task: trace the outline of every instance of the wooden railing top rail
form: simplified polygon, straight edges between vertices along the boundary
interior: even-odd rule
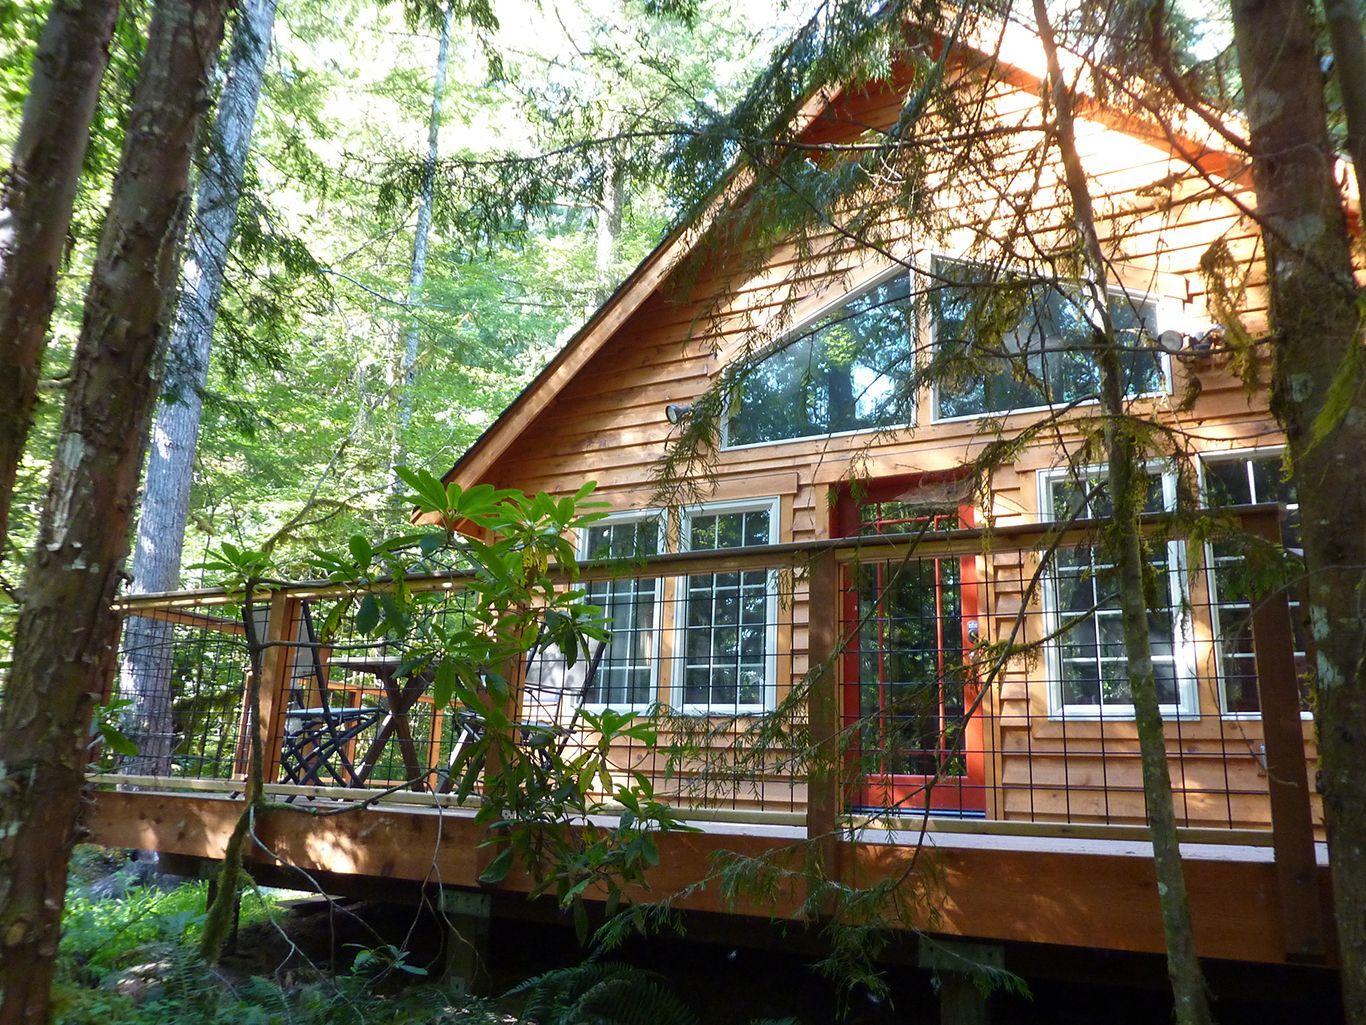
[[[1037,550],[1093,542],[1105,520],[1068,522],[1050,521],[987,527],[788,542],[768,545],[665,554],[579,564],[578,582],[645,576],[660,577],[705,573],[801,567],[817,556],[832,555],[839,562],[856,562],[866,558],[895,559],[914,554],[925,558]],[[241,594],[220,587],[122,596],[114,602],[114,610],[126,614],[156,609],[170,610],[231,604],[241,600]],[[297,599],[341,597],[369,587],[384,587],[390,579],[377,578],[365,584],[324,581],[269,582],[263,589]],[[458,590],[473,576],[468,570],[415,574],[405,578],[405,585],[416,591]],[[1266,523],[1280,516],[1282,507],[1274,502],[1226,507],[1218,511],[1221,516]],[[1155,513],[1142,516],[1142,530],[1154,534],[1169,531],[1174,538],[1182,535],[1181,524],[1172,513]]]

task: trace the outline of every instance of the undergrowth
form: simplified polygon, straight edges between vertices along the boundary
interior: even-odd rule
[[[54,1025],[163,1025],[182,1022],[209,1025],[387,1025],[458,1022],[464,1025],[485,1025],[502,1019],[476,1006],[454,1001],[435,984],[417,984],[398,988],[373,970],[374,959],[357,958],[353,971],[335,975],[298,966],[235,971],[229,966],[210,969],[194,951],[206,914],[206,883],[189,881],[168,889],[127,883],[131,875],[98,850],[82,848],[73,861],[54,996]],[[245,934],[269,928],[280,913],[270,897],[252,891],[242,897],[241,927]]]

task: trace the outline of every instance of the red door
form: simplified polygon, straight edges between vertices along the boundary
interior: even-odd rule
[[[852,803],[881,810],[931,809],[937,813],[980,815],[985,809],[983,718],[974,711],[979,692],[969,658],[979,619],[976,557],[869,560],[850,566],[843,591],[846,632],[852,639],[844,654],[845,719],[855,740],[851,758],[857,762]],[[974,510],[966,501],[955,501],[953,478],[923,476],[882,480],[844,495],[836,511],[836,529],[845,536],[933,532],[972,526]]]

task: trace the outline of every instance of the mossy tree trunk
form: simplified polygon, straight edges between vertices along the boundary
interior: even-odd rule
[[[160,360],[196,133],[208,103],[208,77],[221,41],[228,0],[162,0],[155,7],[115,186],[95,259],[35,552],[28,568],[11,669],[0,711],[0,1024],[37,1025],[47,1020],[70,851],[76,835],[87,740],[93,706],[107,683],[119,624],[110,606],[129,546],[131,518],[149,415],[160,385]]]
[[[76,189],[119,6],[117,0],[60,1],[53,3],[38,46],[19,132],[0,196],[0,381],[5,382],[6,401],[0,404],[0,553],[5,544],[14,483],[30,427],[49,322],[55,304],[58,272],[65,246]]]
[[[1310,614],[1315,651],[1316,721],[1346,1017],[1353,1024],[1366,1023],[1366,476],[1360,465],[1366,446],[1366,373],[1362,337],[1362,296],[1355,285],[1345,213],[1335,178],[1335,155],[1328,129],[1314,15],[1306,0],[1235,0],[1232,7],[1236,47],[1245,91],[1258,219],[1262,223],[1270,296],[1273,409],[1286,434],[1300,508]],[[1362,126],[1349,123],[1353,138]]]

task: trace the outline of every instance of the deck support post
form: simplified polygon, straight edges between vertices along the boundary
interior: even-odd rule
[[[1325,935],[1317,868],[1311,806],[1289,604],[1283,588],[1254,598],[1252,616],[1255,662],[1264,740],[1284,952],[1290,961],[1320,963],[1325,960]],[[1244,520],[1244,528],[1250,535],[1275,544],[1281,544],[1280,511],[1250,513]]]
[[[440,894],[440,910],[444,928],[444,961],[443,982],[452,996],[481,995],[489,989],[490,975],[487,965],[491,910],[490,894],[443,888]]]
[[[808,565],[808,725],[810,734],[811,756],[808,764],[806,830],[807,839],[812,848],[812,886],[818,886],[821,879],[834,880],[839,878],[840,840],[838,822],[841,806],[839,733],[840,725],[840,705],[836,667],[840,616],[839,571],[834,550],[815,552]],[[834,910],[827,898],[819,913],[830,914]]]
[[[933,971],[938,985],[941,1025],[988,1025],[990,1018],[989,994],[972,975],[973,965],[996,971],[1005,970],[1004,949],[999,945],[937,938],[931,943],[922,937],[918,952],[919,966]]]
[[[945,972],[939,976],[940,1025],[988,1025],[990,1018],[988,997],[982,992],[969,976],[956,972]]]

